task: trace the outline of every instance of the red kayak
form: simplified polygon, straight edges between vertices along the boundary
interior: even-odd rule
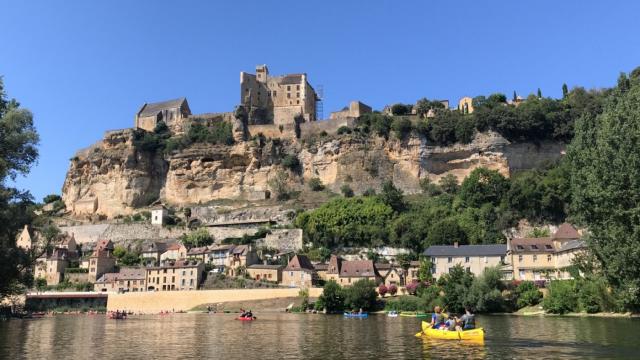
[[[236,320],[245,321],[250,321],[257,320],[257,318],[255,317],[237,317]]]

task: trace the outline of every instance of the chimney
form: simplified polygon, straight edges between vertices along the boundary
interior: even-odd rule
[[[454,248],[458,248],[459,246],[459,245],[458,241],[455,241],[454,244]]]

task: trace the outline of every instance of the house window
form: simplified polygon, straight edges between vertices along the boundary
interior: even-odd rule
[[[550,262],[551,262],[552,258],[552,255],[547,255],[547,261]]]
[[[452,257],[448,257],[448,263],[452,263]]]
[[[519,275],[520,279],[524,279],[525,277],[525,270],[519,270]]]
[[[466,270],[469,274],[471,271],[470,267],[466,267]]]
[[[287,97],[288,99],[291,98],[291,94],[289,93],[287,93]]]
[[[487,263],[488,263],[488,258],[486,255],[484,258],[484,262]]]
[[[272,94],[274,98],[275,97],[277,96],[277,91],[274,90]]]
[[[298,90],[300,90],[300,85],[297,85],[296,88]]]
[[[296,103],[299,104],[300,104],[300,100],[296,100]]]
[[[538,248],[538,246],[536,245],[531,245],[531,248],[535,250],[539,249]]]
[[[290,273],[291,278],[292,277],[294,276],[292,270]]]
[[[300,94],[298,91],[296,94],[297,99],[298,98],[300,98]]]
[[[533,257],[533,261],[536,262],[537,260],[537,255],[534,254]]]
[[[518,257],[518,261],[521,262],[523,261],[523,255],[519,255]]]
[[[547,244],[546,246],[545,244],[545,248],[548,250],[552,250],[553,249],[552,246]]]
[[[470,262],[470,258],[468,257],[469,256],[465,257],[465,263],[469,263]]]
[[[291,88],[288,84],[287,89],[288,92],[289,90],[290,92]]]
[[[435,257],[431,257],[431,261],[434,265],[436,262],[436,258]]]
[[[522,245],[518,245],[515,247],[519,250],[524,250],[524,247]]]

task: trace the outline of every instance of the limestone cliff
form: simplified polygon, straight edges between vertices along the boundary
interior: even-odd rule
[[[278,139],[242,141],[230,146],[224,145],[195,144],[186,149],[166,155],[156,151],[144,150],[135,145],[134,140],[140,130],[129,129],[107,133],[104,139],[89,149],[79,152],[72,161],[63,188],[63,198],[68,208],[75,216],[100,215],[108,217],[130,213],[157,200],[170,205],[183,206],[225,200],[263,201],[270,193],[269,181],[282,171],[289,173],[288,186],[290,190],[304,191],[304,181],[317,176],[328,189],[337,192],[343,184],[347,184],[358,194],[369,188],[377,189],[386,179],[392,179],[397,186],[410,193],[419,191],[419,179],[427,177],[435,181],[446,174],[455,174],[460,180],[475,168],[482,166],[497,170],[507,176],[517,170],[531,168],[541,163],[559,158],[564,151],[564,144],[548,142],[538,144],[526,143],[511,143],[495,133],[478,134],[470,144],[458,144],[448,147],[431,146],[425,138],[412,137],[404,141],[374,137],[366,138],[350,135],[328,137],[312,143]],[[295,154],[300,161],[300,171],[285,170],[280,163],[285,154]]]

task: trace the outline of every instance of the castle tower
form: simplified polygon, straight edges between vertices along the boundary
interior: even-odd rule
[[[257,65],[256,68],[256,78],[258,82],[266,83],[268,78],[268,69],[265,63],[262,65]]]

